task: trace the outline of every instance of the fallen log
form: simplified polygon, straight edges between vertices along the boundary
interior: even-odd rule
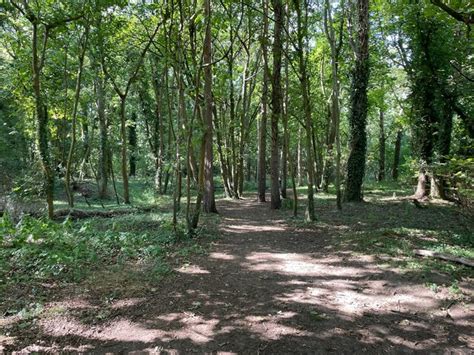
[[[55,219],[61,219],[67,217],[74,220],[90,218],[96,217],[105,218],[111,218],[117,216],[131,214],[149,212],[156,210],[156,206],[147,206],[143,207],[135,207],[127,209],[109,210],[96,210],[66,209],[62,209],[55,211],[54,216]]]
[[[415,255],[426,257],[430,257],[434,258],[453,262],[461,264],[472,267],[474,267],[474,260],[471,260],[466,258],[458,257],[441,253],[434,252],[429,250],[416,249],[414,252]]]

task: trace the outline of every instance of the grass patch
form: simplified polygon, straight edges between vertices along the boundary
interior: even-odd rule
[[[193,239],[188,239],[183,225],[179,225],[176,232],[170,222],[171,218],[168,213],[139,213],[122,215],[110,218],[93,218],[74,222],[67,220],[61,223],[25,216],[16,224],[5,214],[0,220],[0,294],[10,298],[9,290],[29,290],[39,295],[46,284],[51,285],[78,283],[98,273],[115,274],[128,274],[127,278],[157,281],[173,269],[169,264],[169,255],[179,252],[179,256],[186,257],[194,253],[203,253],[204,249],[198,239],[208,235],[206,231],[201,229],[199,234]]]
[[[369,232],[365,231],[352,233],[343,237],[345,244],[357,252],[374,254],[378,256],[389,256],[392,266],[401,268],[408,271],[418,271],[426,276],[434,271],[442,272],[448,274],[452,277],[452,283],[451,288],[455,288],[458,280],[466,276],[472,277],[472,269],[463,265],[436,259],[419,257],[414,255],[413,249],[424,249],[460,257],[474,259],[474,242],[470,233],[456,233],[447,231],[424,230],[400,227],[402,228],[384,228]]]

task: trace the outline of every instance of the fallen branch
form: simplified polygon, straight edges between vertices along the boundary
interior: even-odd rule
[[[472,260],[460,257],[457,257],[445,254],[435,252],[427,250],[414,250],[414,254],[419,256],[430,257],[448,261],[454,262],[472,267],[474,267],[474,261]]]
[[[107,218],[111,218],[117,216],[131,214],[139,213],[150,212],[156,209],[155,207],[151,206],[145,207],[137,207],[128,209],[116,210],[85,210],[75,209],[71,210],[67,209],[62,209],[58,210],[54,213],[54,217],[58,219],[68,217],[73,220],[91,218],[96,217]]]

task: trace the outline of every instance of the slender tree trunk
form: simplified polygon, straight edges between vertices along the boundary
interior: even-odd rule
[[[108,183],[108,158],[107,160],[108,152],[108,132],[107,121],[105,111],[105,103],[104,80],[101,71],[96,72],[95,86],[95,90],[97,106],[97,112],[99,120],[99,165],[98,169],[99,173],[99,198],[103,199],[107,197]]]
[[[247,59],[244,67],[242,81],[242,89],[241,93],[242,101],[242,109],[240,113],[239,140],[238,162],[237,169],[237,180],[236,184],[238,187],[238,192],[239,196],[243,195],[244,169],[244,152],[245,148],[246,124],[248,112],[247,113],[248,90],[248,70],[250,58],[250,53],[247,53]]]
[[[302,186],[303,182],[302,165],[302,152],[301,143],[302,129],[301,125],[299,125],[298,130],[297,150],[297,184],[298,186]]]
[[[343,21],[341,18],[338,40],[337,42],[332,14],[332,10],[330,5],[329,0],[325,0],[324,19],[324,28],[330,45],[331,51],[332,90],[331,97],[331,105],[329,109],[330,115],[328,142],[328,154],[326,167],[327,171],[325,186],[328,189],[330,167],[334,158],[333,149],[334,141],[336,145],[335,168],[336,207],[340,210],[342,209],[341,182],[340,160],[341,160],[340,133],[340,111],[339,98],[340,94],[339,75],[339,59],[342,46],[343,36]]]
[[[125,204],[130,204],[129,188],[127,158],[128,154],[128,150],[126,126],[126,114],[125,110],[126,104],[126,96],[120,96],[120,121],[121,143],[121,171],[122,175],[123,185],[124,200]]]
[[[274,15],[274,38],[272,51],[273,53],[273,65],[272,88],[272,95],[271,100],[272,104],[271,127],[271,209],[279,209],[281,206],[279,179],[280,172],[279,167],[279,129],[278,125],[281,116],[282,104],[281,81],[282,41],[281,37],[283,24],[283,6],[281,0],[272,0]]]
[[[308,198],[306,214],[306,219],[310,221],[315,220],[314,201],[314,195],[315,173],[314,166],[313,133],[313,128],[308,81],[304,44],[306,23],[303,23],[301,7],[299,0],[294,0],[297,14],[297,29],[298,45],[299,49],[298,53],[299,73],[300,85],[303,98],[304,119],[306,134],[305,140],[306,144],[308,185],[307,198]]]
[[[237,154],[235,138],[235,126],[236,122],[235,111],[235,100],[233,75],[234,69],[234,57],[233,46],[231,46],[230,51],[228,58],[228,73],[230,78],[229,83],[229,87],[230,115],[229,132],[230,140],[231,158],[230,171],[230,175],[234,198],[239,198],[238,188],[237,161]],[[230,42],[233,43],[234,38],[233,29],[231,25],[230,30]]]
[[[384,126],[384,112],[381,108],[379,114],[379,164],[378,179],[376,179],[380,182],[384,180],[385,178],[385,144],[386,140]]]
[[[285,68],[285,90],[283,104],[283,139],[282,156],[281,179],[281,197],[287,199],[287,192],[288,164],[289,136],[288,123],[289,87],[289,82],[288,57],[285,61],[284,70]],[[289,7],[287,2],[285,10],[285,24],[286,30],[289,34]],[[286,52],[289,53],[289,41],[287,38],[286,43]]]
[[[403,132],[400,128],[397,132],[397,134],[395,144],[394,154],[392,172],[392,179],[396,181],[398,180],[399,173],[400,157],[402,139],[403,135]]]
[[[293,202],[293,216],[297,218],[298,210],[298,198],[296,182],[296,167],[292,159],[290,157],[289,161],[289,165],[292,182]]]
[[[71,178],[71,168],[76,141],[77,112],[79,103],[82,76],[85,53],[87,47],[88,31],[88,27],[86,27],[82,40],[82,47],[80,51],[79,58],[79,64],[77,76],[73,108],[72,117],[71,138],[71,142],[69,151],[67,159],[65,177],[65,187],[68,198],[68,202],[70,207],[74,207],[74,197],[71,188],[70,180]]]
[[[219,157],[221,172],[226,197],[233,197],[233,192],[229,180],[229,172],[226,159],[225,160],[222,139],[221,126],[220,128],[219,118],[217,114],[217,109],[215,104],[213,108],[214,116],[214,120],[216,136],[217,150]]]
[[[83,152],[81,161],[79,169],[79,180],[82,180],[88,176],[88,172],[86,166],[87,164],[91,165],[90,162],[91,142],[93,137],[95,122],[93,122],[91,131],[89,130],[87,105],[86,104],[84,110],[83,115],[85,119],[81,126],[81,139],[83,148]],[[95,179],[98,181],[96,172],[94,172]]]
[[[131,116],[130,124],[128,126],[128,139],[130,148],[129,161],[129,176],[131,177],[135,177],[136,175],[136,156],[137,142],[136,123],[137,119],[136,114],[134,111]]]
[[[262,88],[261,111],[259,130],[258,161],[257,173],[258,177],[258,190],[257,197],[259,202],[265,202],[266,200],[265,193],[266,195],[266,153],[267,117],[268,95],[268,84],[270,79],[270,75],[268,65],[268,0],[262,0],[263,13],[263,29],[261,39],[261,44],[263,60],[263,77]]]
[[[213,175],[213,121],[212,108],[213,104],[212,91],[212,58],[211,35],[211,28],[212,24],[211,19],[211,5],[210,0],[205,0],[204,5],[204,11],[206,19],[206,27],[203,52],[204,80],[204,103],[205,147],[204,170],[204,194],[203,198],[204,202],[204,211],[207,213],[217,213],[215,198]]]
[[[164,161],[163,157],[164,153],[164,130],[162,110],[163,110],[161,97],[157,59],[153,60],[154,72],[153,88],[155,99],[155,129],[154,136],[156,137],[155,142],[155,190],[160,196],[163,192],[163,165]],[[165,72],[162,74],[165,80],[165,84],[167,97],[167,102],[168,114],[172,116],[171,109],[171,105],[169,91],[167,68],[165,68]]]
[[[41,90],[41,69],[42,69],[38,53],[38,24],[35,20],[33,23],[32,46],[32,60],[33,86],[35,101],[35,106],[37,122],[37,131],[38,147],[40,159],[44,177],[44,188],[46,196],[46,200],[48,209],[48,218],[54,218],[54,207],[53,203],[54,197],[54,172],[51,166],[49,147],[48,116],[46,106],[43,102],[43,98]],[[48,34],[47,32],[43,35],[47,38]],[[41,50],[45,52],[46,48]]]
[[[350,152],[347,164],[347,182],[345,194],[345,199],[348,201],[359,202],[363,200],[362,185],[365,172],[367,143],[366,128],[367,114],[368,104],[367,91],[369,75],[369,48],[368,44],[369,30],[369,0],[357,0],[358,29],[357,30],[357,44],[355,65],[352,74],[352,84],[350,98],[350,111],[349,118],[350,140]]]

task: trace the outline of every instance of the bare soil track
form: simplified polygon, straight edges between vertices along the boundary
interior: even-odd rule
[[[360,216],[359,222],[347,223],[334,211],[325,212],[327,224],[320,222],[316,228],[303,228],[286,222],[288,211],[269,211],[269,204],[260,204],[249,198],[237,201],[217,201],[220,214],[220,238],[215,241],[206,255],[196,255],[177,267],[175,275],[165,278],[157,288],[128,292],[127,296],[116,299],[104,306],[93,292],[83,295],[71,291],[71,295],[51,302],[47,315],[37,320],[31,330],[13,335],[6,343],[4,350],[112,352],[144,352],[180,354],[195,353],[285,354],[300,353],[446,353],[473,353],[474,349],[472,290],[471,279],[460,286],[467,297],[461,302],[452,302],[448,292],[434,292],[420,276],[391,267],[384,266],[369,253],[355,253],[338,238],[338,230],[356,229],[361,225],[373,223]],[[374,206],[382,210],[394,207]],[[442,280],[447,275],[435,275]],[[389,217],[382,223],[390,223]]]

